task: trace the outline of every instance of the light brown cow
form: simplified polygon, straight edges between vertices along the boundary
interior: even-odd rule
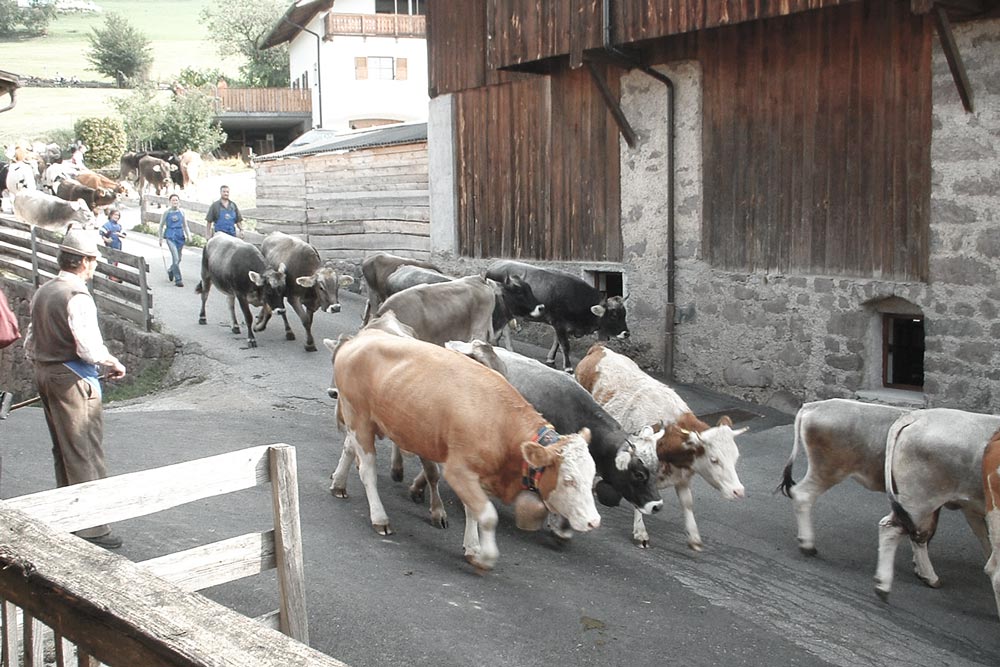
[[[992,548],[992,552],[985,567],[985,571],[990,578],[997,602],[998,614],[1000,614],[1000,431],[996,431],[992,437],[985,450],[983,457],[982,470],[985,504],[985,519]]]
[[[342,456],[333,477],[331,493],[346,498],[346,475],[354,458],[370,504],[370,519],[377,533],[393,533],[376,486],[375,441],[378,436],[390,438],[396,445],[428,461],[443,463],[443,475],[465,506],[466,520],[464,547],[467,560],[480,570],[492,569],[498,557],[495,534],[498,515],[486,493],[510,504],[525,488],[526,477],[549,509],[568,519],[574,530],[588,531],[601,525],[592,492],[596,468],[588,450],[589,430],[566,436],[558,435],[501,375],[463,355],[425,342],[395,335],[376,329],[367,329],[339,344],[328,339],[323,342],[334,354],[334,391],[338,396],[337,419],[347,430]]]
[[[714,428],[698,419],[679,395],[672,389],[643,372],[634,361],[599,344],[594,344],[576,367],[577,380],[611,416],[615,418],[626,432],[637,433],[647,426],[662,424],[665,430],[657,445],[657,457],[660,464],[657,485],[660,489],[674,487],[682,508],[689,548],[699,552],[703,545],[693,512],[692,478],[698,473],[727,500],[744,498],[745,492],[735,468],[739,455],[734,437],[745,432],[746,428],[733,431],[731,420],[724,415]],[[633,539],[642,548],[648,547],[649,539],[641,512],[634,513]]]
[[[125,184],[117,182],[113,180],[95,172],[87,170],[82,170],[76,174],[73,178],[84,185],[95,189],[106,189],[118,194],[124,194],[128,192],[128,188]]]
[[[364,259],[362,263],[362,273],[368,288],[368,297],[363,314],[363,323],[367,324],[369,320],[377,311],[381,303],[388,298],[387,283],[388,277],[397,269],[402,266],[416,266],[442,273],[440,269],[432,263],[419,259],[403,257],[379,251]]]

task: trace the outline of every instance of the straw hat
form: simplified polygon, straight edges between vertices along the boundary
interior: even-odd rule
[[[63,251],[88,257],[98,257],[97,233],[93,231],[88,231],[77,228],[73,228],[66,233],[59,248]]]

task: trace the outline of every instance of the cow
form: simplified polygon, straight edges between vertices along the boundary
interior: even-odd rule
[[[991,545],[991,553],[984,570],[990,578],[996,601],[999,615],[1000,613],[1000,431],[996,431],[991,438],[983,454],[982,471],[982,479],[984,492],[985,518]]]
[[[389,535],[393,532],[376,488],[375,439],[380,436],[392,439],[399,447],[428,461],[442,462],[444,477],[465,507],[466,523],[463,544],[466,559],[480,571],[494,568],[499,554],[495,535],[498,515],[487,494],[512,504],[523,490],[536,492],[550,510],[566,518],[574,530],[589,531],[601,525],[592,492],[596,468],[587,448],[591,433],[586,429],[571,435],[559,435],[500,374],[464,356],[429,343],[369,328],[338,345],[326,338],[323,343],[334,353],[334,385],[338,390],[337,422],[347,430],[343,452],[330,488],[334,495],[346,496],[346,478],[352,458],[356,460],[369,503],[371,524],[378,534]]]
[[[450,340],[493,340],[495,335],[493,324],[493,313],[496,301],[496,294],[493,284],[480,276],[476,275],[465,277],[442,283],[418,285],[389,297],[380,305],[377,314],[381,315],[391,309],[400,321],[413,329],[420,340],[442,346]]]
[[[722,416],[717,425],[712,427],[697,418],[679,395],[672,389],[646,374],[634,361],[599,344],[594,344],[577,366],[576,377],[582,386],[594,396],[595,400],[617,420],[626,431],[635,433],[649,424],[660,424],[665,431],[656,444],[659,466],[657,484],[660,489],[674,487],[683,512],[689,549],[701,552],[703,544],[694,516],[691,482],[694,475],[699,474],[727,500],[742,499],[746,493],[735,468],[740,454],[734,438],[749,429],[743,428],[734,430],[729,416]],[[633,538],[639,547],[648,548],[649,538],[640,512],[634,512]]]
[[[441,273],[440,269],[432,263],[416,259],[403,257],[383,252],[376,252],[362,261],[362,274],[367,285],[367,300],[362,318],[363,324],[367,324],[372,315],[377,312],[380,305],[388,296],[386,289],[386,282],[389,276],[398,268],[405,265],[417,266]]]
[[[451,341],[445,346],[481,361],[485,357],[489,366],[504,375],[514,388],[560,432],[575,432],[586,426],[591,432],[589,450],[597,468],[597,497],[605,506],[617,506],[623,497],[642,514],[657,513],[662,507],[663,501],[657,488],[655,474],[659,467],[656,452],[656,442],[665,434],[645,425],[638,433],[627,434],[617,421],[595,401],[591,395],[570,376],[523,355],[477,341],[470,343]]]
[[[435,270],[413,265],[402,265],[388,275],[385,282],[384,293],[386,298],[413,286],[424,284],[432,284],[450,281],[454,278]]]
[[[92,227],[95,223],[94,215],[86,201],[78,200],[70,202],[56,196],[33,189],[28,189],[18,192],[13,198],[13,209],[15,216],[27,223],[52,230],[61,231],[70,223],[79,223],[85,227]]]
[[[178,156],[179,167],[182,180],[182,189],[186,189],[197,184],[202,163],[201,156],[196,151],[188,150]]]
[[[249,305],[260,306],[266,305],[279,313],[283,312],[283,303],[285,287],[285,277],[282,271],[268,268],[261,251],[251,244],[232,236],[220,234],[212,237],[206,245],[202,255],[201,279],[195,290],[201,297],[201,309],[199,315],[199,324],[206,325],[206,302],[213,283],[228,297],[233,333],[238,335],[240,331],[235,312],[235,301],[239,302],[248,334],[248,348],[257,348]]]
[[[137,185],[139,177],[139,160],[146,155],[144,152],[135,152],[131,151],[123,154],[120,159],[119,179],[123,181],[129,181]]]
[[[816,556],[815,535],[812,519],[812,508],[819,496],[846,479],[853,478],[865,488],[877,492],[885,493],[884,471],[886,439],[893,423],[909,411],[902,408],[838,398],[805,403],[795,416],[793,447],[783,472],[783,479],[777,489],[792,501],[797,524],[797,537],[800,551],[807,556]],[[805,475],[797,484],[792,477],[793,466],[800,444],[805,451],[809,465]]]
[[[486,277],[499,281],[515,276],[530,285],[535,296],[544,307],[544,313],[537,317],[532,316],[525,319],[549,323],[553,328],[556,336],[546,358],[546,363],[556,364],[556,350],[562,349],[563,369],[571,373],[569,334],[578,337],[597,332],[599,340],[604,341],[614,337],[621,339],[629,337],[624,299],[618,296],[603,298],[598,290],[580,278],[565,272],[543,268],[511,260],[498,260],[487,266]]]
[[[353,283],[353,278],[347,275],[339,276],[333,267],[324,266],[316,249],[305,241],[281,232],[273,232],[264,238],[261,250],[269,267],[275,269],[283,267],[286,284],[285,297],[301,321],[306,333],[305,351],[317,351],[311,329],[314,313],[319,310],[331,313],[340,313],[339,288]],[[264,331],[271,316],[271,310],[266,305],[261,311],[255,326],[256,331]],[[295,336],[290,327],[286,314],[281,312],[287,340],[294,340]]]
[[[4,185],[11,196],[15,196],[19,192],[26,189],[33,190],[37,188],[37,184],[35,170],[32,164],[23,161],[9,163]]]
[[[88,170],[81,170],[73,178],[79,182],[89,187],[97,189],[102,188],[109,190],[117,194],[128,194],[128,188],[125,183],[115,181],[96,172]]]
[[[74,178],[78,175],[79,169],[74,165],[67,161],[53,163],[48,166],[43,173],[41,178],[42,188],[52,194],[57,194],[56,191],[59,183],[63,180],[69,178]]]
[[[172,186],[172,173],[178,168],[161,159],[148,155],[140,158],[138,165],[138,183],[137,188],[140,194],[144,193],[148,187],[152,187],[158,196],[165,192],[169,192]]]
[[[970,527],[980,542],[985,556],[990,557],[991,550],[985,520],[985,505],[982,478],[983,453],[992,436],[1000,427],[1000,417],[945,408],[914,410],[898,419],[890,427],[886,442],[884,473],[886,490],[892,511],[879,522],[879,545],[875,584],[876,594],[886,602],[892,586],[895,553],[899,540],[907,534],[913,547],[913,564],[918,578],[934,589],[941,585],[928,557],[927,546],[935,534],[940,508],[961,509]]]
[[[118,197],[113,190],[103,188],[95,189],[87,186],[73,179],[65,178],[57,184],[56,195],[65,200],[69,201],[84,200],[95,215],[99,207],[113,205]]]

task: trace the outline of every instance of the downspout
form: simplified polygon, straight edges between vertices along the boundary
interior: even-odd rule
[[[287,16],[283,16],[282,20],[299,29],[314,36],[317,44],[317,61],[316,65],[317,75],[318,120],[317,128],[323,128],[322,92],[321,61],[321,49],[322,39],[320,35],[306,27],[298,24],[290,20]]]
[[[667,195],[667,300],[665,318],[663,360],[663,368],[665,379],[669,382],[674,381],[675,361],[675,317],[676,313],[675,282],[675,174],[674,136],[675,124],[675,90],[673,81],[667,76],[640,62],[633,56],[622,51],[615,46],[612,41],[610,0],[603,0],[603,47],[607,53],[617,60],[630,62],[641,71],[664,84],[667,89]]]

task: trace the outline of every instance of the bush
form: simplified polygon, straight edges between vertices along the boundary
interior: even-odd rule
[[[214,120],[215,115],[214,98],[196,91],[188,91],[174,97],[171,103],[165,107],[158,130],[159,134],[157,144],[178,154],[188,149],[204,154],[212,152],[226,141],[226,134]]]
[[[192,233],[191,241],[187,244],[189,247],[204,248],[207,243],[207,239],[200,235]]]
[[[99,118],[92,117],[79,119],[74,126],[76,137],[88,147],[85,160],[91,168],[111,166],[117,166],[121,156],[125,152],[126,138],[124,128],[120,120],[111,117]]]
[[[122,14],[109,13],[102,22],[100,28],[94,27],[91,34],[88,38],[90,46],[85,55],[95,71],[115,80],[119,87],[131,86],[146,79],[153,60],[152,51],[149,39],[130,24]]]

